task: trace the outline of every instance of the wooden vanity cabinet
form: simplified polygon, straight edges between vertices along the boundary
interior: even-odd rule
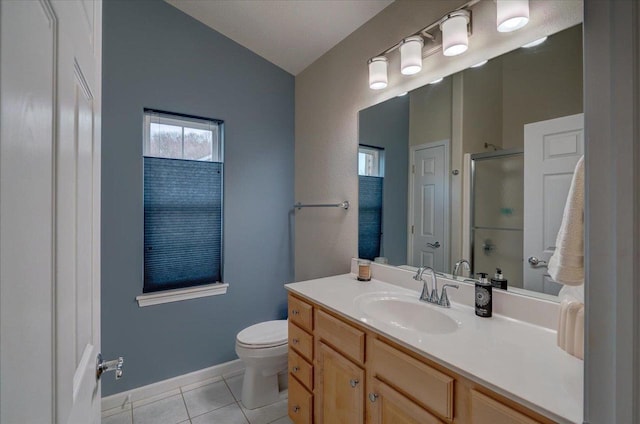
[[[289,294],[289,417],[297,424],[552,424],[552,421],[451,371],[359,324],[313,303]]]
[[[309,303],[290,295],[288,299],[289,322],[288,327],[288,344],[289,348],[288,363],[288,385],[289,389],[288,402],[288,415],[295,424],[313,424],[313,374],[314,345],[313,334],[313,306]]]

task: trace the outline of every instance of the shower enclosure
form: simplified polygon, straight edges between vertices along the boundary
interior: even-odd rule
[[[492,278],[497,268],[501,269],[510,287],[523,287],[523,246],[524,198],[523,194],[524,184],[524,153],[522,149],[512,149],[471,155],[471,231],[470,235],[471,249],[471,262],[474,273],[486,272]]]

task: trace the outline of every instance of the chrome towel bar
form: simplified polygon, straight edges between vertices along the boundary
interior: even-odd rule
[[[294,205],[294,209],[295,208],[299,210],[302,208],[309,207],[337,207],[342,208],[346,210],[349,209],[350,204],[349,201],[343,201],[343,202],[335,204],[303,204],[299,202]]]

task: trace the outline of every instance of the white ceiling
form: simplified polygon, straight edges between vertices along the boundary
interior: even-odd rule
[[[367,21],[395,0],[165,0],[172,5],[294,75],[299,73]]]

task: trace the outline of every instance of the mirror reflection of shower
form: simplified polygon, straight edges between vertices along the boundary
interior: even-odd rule
[[[384,184],[384,148],[360,145],[358,151],[359,208],[359,258],[373,260],[377,257],[383,256],[382,225],[383,188]]]
[[[471,155],[471,187],[470,216],[471,220],[470,245],[472,271],[476,273],[485,272],[492,278],[499,268],[510,287],[523,288],[523,261],[524,185],[524,154],[522,149],[509,149]]]

